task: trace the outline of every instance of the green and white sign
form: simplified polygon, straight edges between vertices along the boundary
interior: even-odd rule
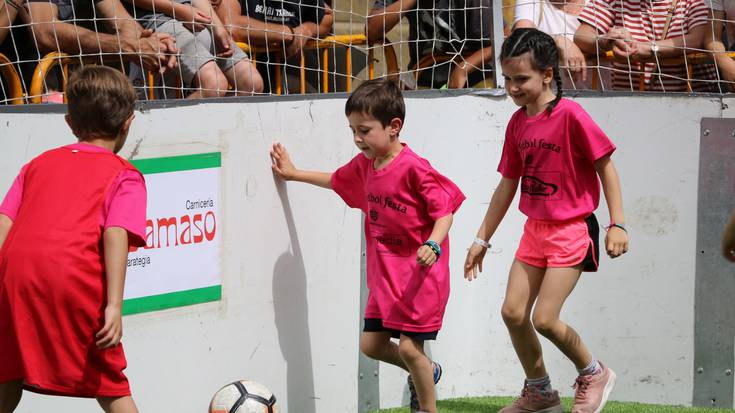
[[[131,161],[145,176],[148,196],[147,213],[146,246],[129,252],[125,291],[124,314],[133,314],[212,301],[221,300],[219,215],[221,152],[201,154]]]

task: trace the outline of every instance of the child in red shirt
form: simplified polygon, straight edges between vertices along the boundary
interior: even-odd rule
[[[361,351],[369,357],[393,364],[409,372],[409,388],[411,392],[411,411],[436,412],[435,384],[441,376],[441,367],[427,358],[422,347],[425,340],[434,340],[440,329],[449,294],[449,243],[447,235],[455,213],[465,198],[461,191],[448,179],[440,174],[398,139],[405,113],[404,102],[399,88],[388,79],[366,81],[353,92],[347,102],[345,111],[357,146],[362,152],[333,173],[302,171],[294,166],[285,148],[280,144],[275,144],[271,153],[274,172],[283,179],[305,182],[333,190],[351,207],[360,209],[366,214],[365,227],[367,250],[367,282],[370,292],[365,311],[365,322],[360,344]],[[398,345],[390,341],[392,337],[400,340]]]
[[[116,155],[125,142],[134,115],[135,91],[122,73],[107,67],[87,66],[73,73],[67,89],[68,103],[67,122],[80,142],[48,151],[34,159],[23,168],[0,208],[0,397],[0,412],[11,412],[17,407],[24,389],[40,393],[82,397],[95,397],[107,413],[137,413],[124,372],[126,361],[120,340],[122,335],[121,316],[124,283],[129,246],[144,246],[146,193],[143,177],[130,163]]]

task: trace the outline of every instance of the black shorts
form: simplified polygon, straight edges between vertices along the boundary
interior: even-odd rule
[[[384,327],[381,319],[377,318],[365,318],[363,332],[390,332],[392,338],[399,338],[402,334],[414,340],[422,341],[431,340],[436,340],[439,331],[427,332],[413,332],[397,330]]]
[[[582,268],[584,272],[595,272],[598,270],[599,262],[599,224],[594,213],[588,216],[585,220],[588,228],[588,232],[592,242],[582,263]]]

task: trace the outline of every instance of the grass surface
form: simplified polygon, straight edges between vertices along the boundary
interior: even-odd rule
[[[495,413],[508,404],[512,403],[513,398],[509,397],[484,397],[482,398],[464,398],[444,400],[438,402],[438,413]],[[735,410],[729,409],[714,409],[673,406],[652,405],[635,403],[608,402],[602,413],[733,413]],[[373,412],[388,413],[409,413],[408,407],[403,408],[386,409]],[[571,411],[571,404],[572,400],[567,398],[562,400],[566,412]]]

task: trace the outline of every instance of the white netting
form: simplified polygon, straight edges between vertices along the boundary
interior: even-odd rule
[[[732,22],[735,18],[735,1],[717,0],[705,4],[704,0],[503,0],[463,0],[156,0],[0,0],[0,65],[0,99],[3,103],[62,102],[67,72],[82,64],[108,64],[126,72],[139,90],[140,99],[186,98],[260,94],[322,93],[351,90],[360,80],[390,75],[408,89],[422,88],[495,87],[494,58],[498,53],[503,32],[507,35],[515,27],[536,27],[553,35],[562,51],[564,87],[570,89],[645,91],[704,91],[726,93],[735,80],[735,65],[729,52],[735,45]],[[169,70],[162,76],[156,67],[169,65]],[[503,31],[492,23],[505,21]]]
[[[730,7],[729,20],[735,19],[735,9],[728,5],[734,1],[724,0],[666,0],[662,1],[634,0],[586,0],[566,1],[544,0],[504,1],[507,30],[517,27],[536,27],[554,36],[562,54],[564,88],[579,89],[668,92],[707,92],[726,93],[735,78],[735,71],[728,68],[734,64],[728,48],[733,46],[723,28],[728,18],[724,8]]]

